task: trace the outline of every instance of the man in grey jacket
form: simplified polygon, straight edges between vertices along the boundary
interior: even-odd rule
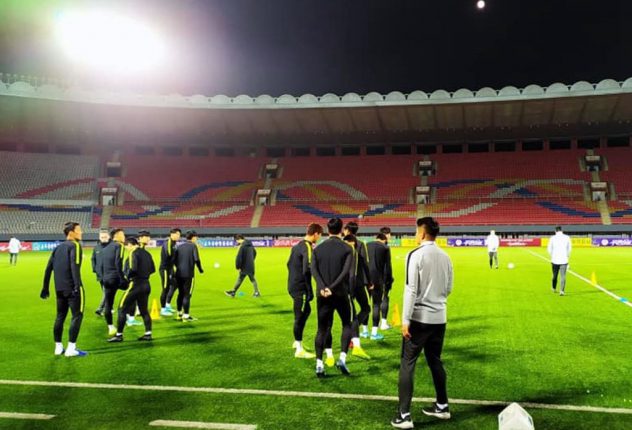
[[[435,239],[439,232],[439,225],[432,217],[417,219],[417,241],[421,245],[409,253],[406,260],[406,278],[403,303],[402,324],[403,341],[399,377],[399,411],[391,423],[394,428],[409,429],[414,428],[410,412],[413,393],[415,367],[418,357],[423,351],[432,376],[436,393],[436,403],[422,410],[424,414],[442,419],[450,419],[446,383],[446,374],[441,361],[441,355],[446,327],[446,310],[447,296],[451,293],[453,282],[453,270],[451,261],[447,254],[435,244]]]

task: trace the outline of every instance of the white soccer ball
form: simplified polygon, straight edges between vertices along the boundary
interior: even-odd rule
[[[214,268],[216,269],[220,268],[220,266],[219,262],[215,262],[214,264]]]
[[[479,0],[477,3],[477,8],[480,9],[484,9],[486,5],[485,1],[483,0]]]
[[[514,263],[508,263],[507,267],[509,268],[507,269],[514,269],[515,267]]]

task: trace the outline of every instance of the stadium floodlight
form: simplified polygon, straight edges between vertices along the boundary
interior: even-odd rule
[[[57,39],[64,53],[69,60],[80,65],[86,66],[100,72],[122,74],[130,74],[150,71],[164,63],[166,53],[165,44],[161,37],[146,24],[133,18],[105,11],[66,11],[58,14],[55,27]]]
[[[477,8],[480,10],[484,9],[486,5],[485,1],[483,0],[479,0],[477,3]]]

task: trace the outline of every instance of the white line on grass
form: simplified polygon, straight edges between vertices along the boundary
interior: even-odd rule
[[[599,290],[610,296],[620,302],[632,308],[632,303],[626,300],[612,292],[606,289],[598,284],[594,284],[587,278],[571,270],[568,270],[568,274],[569,273],[582,280]],[[543,256],[533,251],[527,250],[527,252],[539,258],[549,262],[550,260]]]
[[[284,397],[300,397],[309,398],[381,401],[397,402],[398,398],[394,396],[372,395],[345,393],[310,392],[252,389],[205,387],[164,386],[160,385],[139,385],[98,383],[15,380],[8,380],[0,379],[0,385],[42,386],[48,387],[84,388],[105,389],[182,392],[199,393],[253,395]],[[530,403],[521,403],[521,405],[528,408],[557,410],[581,412],[594,412],[612,414],[625,414],[632,415],[632,409],[584,406],[556,404]],[[450,403],[457,404],[485,406],[508,406],[511,401],[456,399],[450,399]],[[435,402],[435,398],[417,397],[412,400],[418,402]]]
[[[150,426],[168,427],[185,428],[204,429],[227,430],[257,430],[257,425],[241,424],[219,423],[204,422],[186,421],[161,420],[156,420],[149,423]]]
[[[55,417],[55,415],[42,414],[24,413],[0,412],[0,418],[12,419],[31,420],[49,420]]]

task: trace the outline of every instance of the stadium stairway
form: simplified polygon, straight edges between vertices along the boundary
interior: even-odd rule
[[[255,206],[255,210],[254,210],[250,225],[251,228],[255,228],[259,227],[262,215],[265,209],[265,205],[259,205],[257,199],[256,194],[253,198],[253,203]],[[262,188],[271,190],[273,183],[273,179],[266,176],[264,184]],[[265,163],[259,170],[259,178],[263,177],[265,174]],[[269,162],[274,164],[279,162],[275,157]]]
[[[99,228],[102,230],[109,230],[109,225],[111,217],[113,210],[113,206],[104,206],[102,210],[101,217],[101,219]]]

